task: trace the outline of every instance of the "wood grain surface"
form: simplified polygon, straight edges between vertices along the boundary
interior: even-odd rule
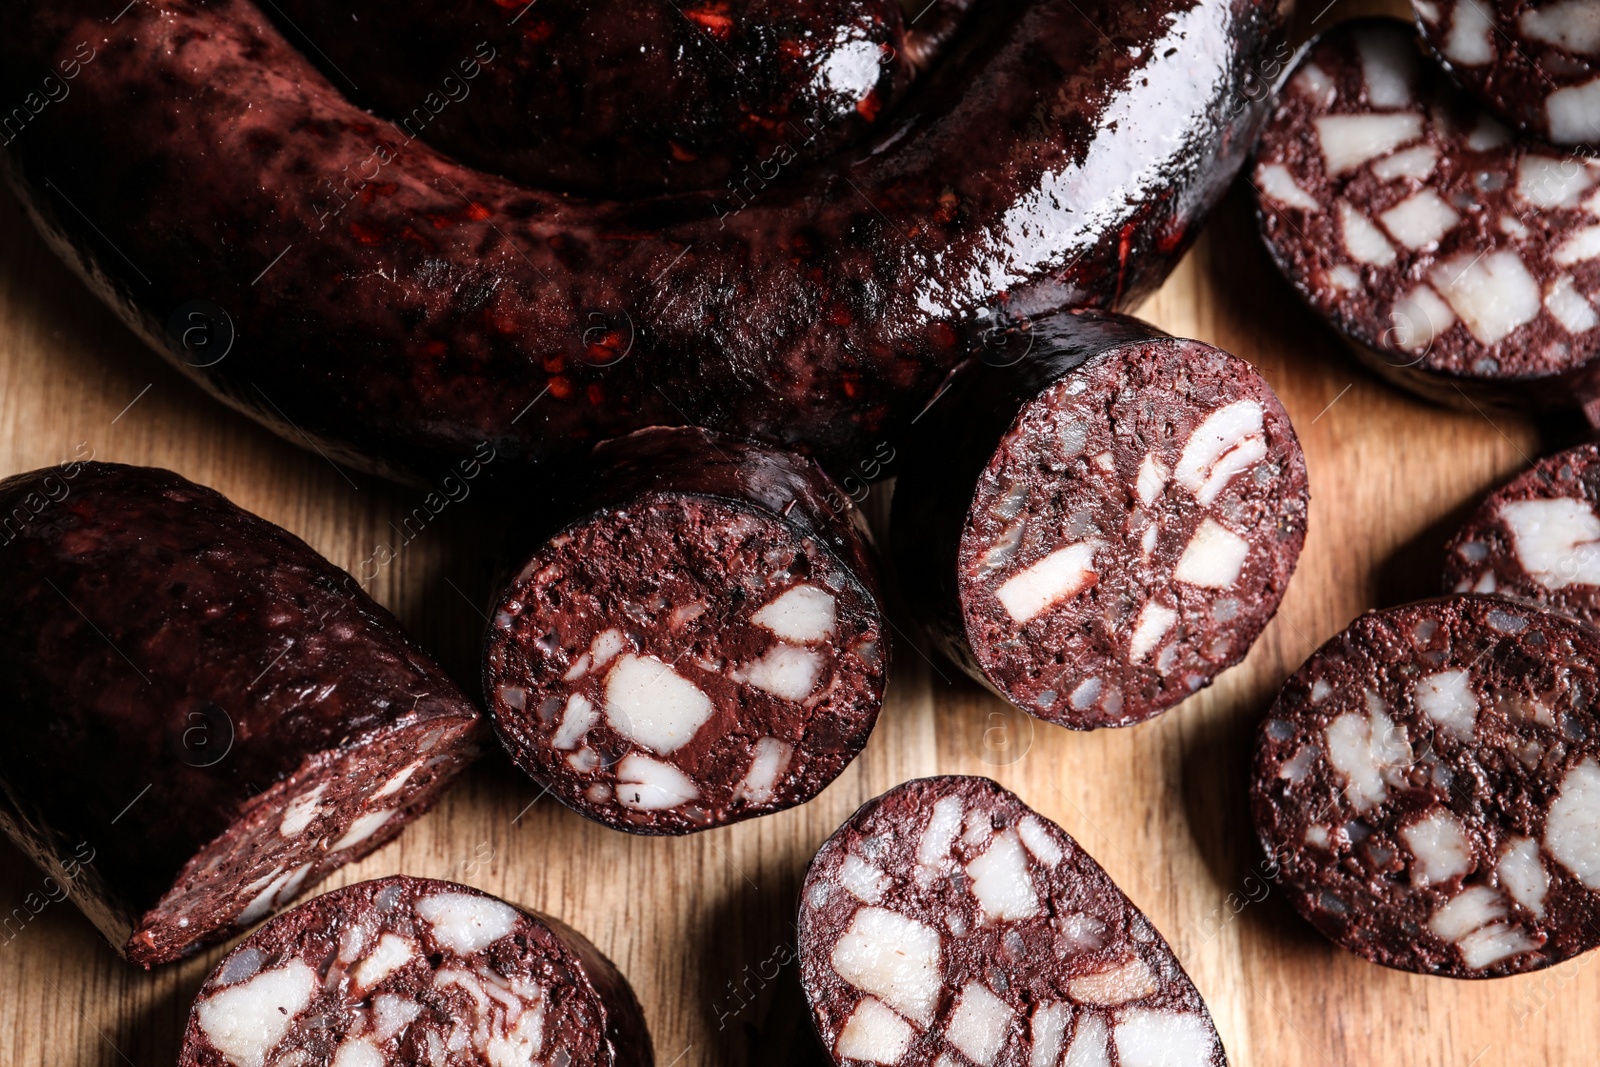
[[[1232,1062],[1241,1067],[1592,1064],[1600,1047],[1600,952],[1521,978],[1468,983],[1406,975],[1369,965],[1322,940],[1263,881],[1245,807],[1251,733],[1287,673],[1360,611],[1436,592],[1441,541],[1480,494],[1557,443],[1530,420],[1437,409],[1392,390],[1361,371],[1272,271],[1255,238],[1247,199],[1235,192],[1193,252],[1141,313],[1171,332],[1210,341],[1255,363],[1283,399],[1307,452],[1313,496],[1309,540],[1282,608],[1245,662],[1175,711],[1139,728],[1081,734],[1032,722],[901,638],[885,713],[863,756],[815,801],[794,811],[682,839],[641,839],[599,828],[558,806],[496,754],[476,766],[432,815],[363,863],[342,870],[325,887],[394,872],[456,879],[561,917],[587,933],[629,976],[645,1007],[661,1067],[742,1067],[818,1062],[791,962],[796,888],[815,847],[862,802],[909,778],[944,773],[989,774],[1077,837],[1164,933],[1210,1005]],[[367,585],[472,692],[489,569],[500,527],[485,498],[469,496],[408,541],[398,527],[424,493],[386,484],[280,440],[208,398],[136,341],[55,259],[7,195],[0,198],[0,477],[63,460],[85,442],[97,458],[170,467],[297,533],[340,566],[356,571],[384,545],[398,553]],[[147,975],[123,964],[68,901],[48,901],[43,875],[8,845],[0,844],[0,915],[14,918],[0,935],[0,1065],[161,1065],[173,1063],[189,1002],[222,950]],[[1351,0],[1300,12],[1296,37],[1363,10]],[[877,486],[867,504],[880,528],[890,489]]]

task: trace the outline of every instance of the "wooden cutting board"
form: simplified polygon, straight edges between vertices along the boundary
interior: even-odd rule
[[[1172,333],[1208,340],[1255,363],[1284,400],[1308,456],[1313,497],[1309,539],[1283,606],[1246,661],[1175,711],[1139,728],[1080,734],[1031,721],[900,639],[888,702],[868,749],[836,783],[804,808],[684,839],[641,839],[602,829],[560,808],[498,755],[481,762],[432,814],[367,861],[338,873],[325,887],[394,872],[455,879],[561,917],[585,932],[628,974],[644,1005],[661,1067],[734,1067],[817,1062],[791,962],[796,888],[815,847],[862,802],[909,778],[942,773],[988,774],[1076,836],[1165,934],[1209,1003],[1233,1063],[1241,1067],[1591,1064],[1600,1045],[1600,952],[1522,978],[1470,983],[1405,975],[1369,965],[1321,940],[1262,878],[1245,797],[1252,732],[1287,673],[1360,611],[1435,593],[1440,543],[1482,493],[1551,446],[1531,420],[1435,408],[1390,389],[1359,369],[1273,272],[1255,238],[1247,200],[1236,191],[1192,253],[1141,313]],[[51,255],[9,196],[0,196],[0,477],[63,460],[85,442],[97,458],[170,467],[297,533],[340,566],[357,571],[385,545],[398,555],[366,584],[465,685],[474,678],[496,516],[482,497],[469,497],[408,536],[400,525],[423,498],[289,445],[209,399],[137,342]],[[191,998],[222,950],[148,975],[123,964],[69,902],[49,900],[43,876],[9,845],[0,843],[0,1065],[165,1065],[173,1062]],[[1301,10],[1297,38],[1363,9],[1352,0]],[[880,527],[890,489],[875,486],[867,505]]]

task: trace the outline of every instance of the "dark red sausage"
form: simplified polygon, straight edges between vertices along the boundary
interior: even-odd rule
[[[1309,305],[1343,334],[1374,369],[1407,388],[1444,403],[1551,406],[1582,404],[1600,391],[1600,163],[1518,136],[1449,83],[1419,50],[1412,26],[1396,19],[1367,19],[1339,25],[1311,44],[1280,92],[1275,112],[1262,134],[1252,175],[1263,236],[1275,262]]]
[[[815,464],[766,447],[687,428],[647,430],[603,445],[575,479],[566,501],[551,510],[556,526],[516,573],[496,603],[485,654],[485,688],[496,729],[517,763],[569,807],[615,828],[650,834],[686,833],[777,811],[808,800],[837,777],[863,747],[877,718],[887,677],[888,635],[864,523],[856,509]]]
[[[1031,714],[1079,729],[1140,723],[1184,699],[1243,657],[1282,599],[1304,539],[1308,496],[1304,457],[1281,403],[1248,363],[1199,342],[1175,339],[1131,317],[1088,312],[1047,317],[989,349],[1000,366],[975,365],[918,420],[894,494],[890,541],[905,596],[937,645],[974,677]]]
[[[1071,837],[988,778],[946,776],[906,783],[865,804],[823,845],[809,868],[801,892],[799,935],[800,976],[819,1035],[836,1063],[947,1067],[1222,1067],[1227,1059],[1205,1004],[1160,933]]]
[[[1130,305],[1161,282],[1235,172],[1258,126],[1261,78],[1272,76],[1280,6],[1270,0],[1028,0],[974,12],[947,53],[875,139],[822,165],[705,193],[627,203],[550,194],[467,168],[355,106],[247,0],[137,4],[110,21],[97,2],[23,2],[0,10],[0,99],[46,101],[41,86],[70,85],[70,94],[5,126],[5,167],[46,231],[137,330],[228,401],[338,456],[416,472],[457,460],[487,439],[509,460],[549,458],[646,425],[694,423],[793,444],[851,466],[912,417],[965,350],[959,332],[1000,304],[1022,314],[1060,305]],[[226,312],[235,340],[224,358],[195,331]]]
[[[461,884],[414,877],[391,877],[358,883],[324,894],[273,920],[226,955],[201,988],[189,1017],[178,1067],[350,1067],[557,1064],[567,1067],[653,1067],[654,1058],[643,1015],[628,982],[590,942],[566,925]]]
[[[1419,973],[1471,979],[1521,973],[1559,963],[1600,943],[1600,727],[1593,705],[1600,688],[1600,634],[1570,619],[1497,597],[1461,595],[1365,614],[1319,649],[1287,682],[1258,733],[1252,792],[1255,829],[1295,907],[1326,937],[1372,962]]]
[[[92,463],[74,463],[0,482],[0,695],[6,743],[0,746],[0,825],[35,861],[75,886],[73,898],[120,952],[145,967],[177,959],[265,917],[332,871],[377,849],[431,804],[475,755],[484,731],[480,714],[382,608],[301,540],[168,471]]]

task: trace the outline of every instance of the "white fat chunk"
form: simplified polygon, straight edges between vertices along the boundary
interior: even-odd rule
[[[277,905],[279,901],[293,896],[299,889],[312,865],[308,863],[297,868],[270,876],[263,882],[259,881],[248,888],[254,889],[265,884],[234,920],[237,925],[250,925],[268,915]]]
[[[1459,221],[1459,214],[1431,189],[1424,189],[1384,212],[1378,217],[1390,235],[1412,250],[1420,250],[1432,247]]]
[[[607,629],[599,634],[593,639],[589,653],[592,658],[594,669],[598,670],[604,667],[619,653],[629,646],[625,636],[618,629]]]
[[[1470,150],[1480,152],[1488,151],[1506,146],[1511,142],[1513,135],[1510,128],[1485,112],[1480,113],[1473,129],[1466,138],[1466,145]]]
[[[1546,116],[1552,140],[1567,144],[1593,143],[1600,140],[1600,77],[1586,83],[1557,90],[1546,99]]]
[[[1174,469],[1174,480],[1195,495],[1202,505],[1210,505],[1234,475],[1248,469],[1266,456],[1262,408],[1255,400],[1241,400],[1212,411],[1190,436]]]
[[[1545,846],[1553,857],[1589,889],[1600,889],[1600,767],[1593,759],[1585,759],[1567,773],[1558,796],[1548,809],[1545,832]]]
[[[1030,1023],[1031,1046],[1028,1067],[1056,1067],[1072,1023],[1073,1013],[1071,1006],[1062,1002],[1046,1002],[1035,1007]]]
[[[591,665],[591,654],[585,651],[562,676],[564,681],[572,681],[579,680],[587,674]]]
[[[351,848],[364,843],[377,833],[389,820],[394,813],[391,809],[363,814],[354,820],[345,834],[331,846],[330,851],[335,852]]]
[[[1064,854],[1046,827],[1037,817],[1030,815],[1019,821],[1017,828],[1017,833],[1025,848],[1038,860],[1048,866],[1053,867],[1062,861]]]
[[[876,904],[880,902],[889,883],[887,876],[878,868],[852,853],[847,853],[839,871],[840,883],[844,889],[857,899],[866,904]]]
[[[1497,224],[1502,233],[1520,240],[1524,240],[1531,236],[1532,231],[1518,219],[1509,215],[1503,215],[1499,219]]]
[[[841,1029],[836,1046],[836,1055],[842,1060],[853,1060],[884,1065],[898,1064],[905,1054],[914,1035],[912,1028],[907,1022],[877,999],[869,996],[862,999]]]
[[[1143,505],[1149,506],[1160,496],[1169,476],[1169,472],[1154,453],[1148,453],[1142,461],[1136,476],[1136,491]]]
[[[1209,518],[1204,519],[1190,540],[1173,573],[1174,580],[1205,588],[1225,589],[1237,581],[1249,552],[1248,541]]]
[[[1109,1036],[1106,1020],[1098,1015],[1091,1015],[1081,1020],[1061,1067],[1110,1067]]]
[[[196,1009],[196,1021],[210,1042],[235,1067],[263,1067],[267,1056],[287,1035],[298,1017],[309,1005],[317,984],[316,972],[301,960],[295,958],[284,966],[260,973],[248,981],[202,999]]]
[[[1479,969],[1490,966],[1512,956],[1538,948],[1540,943],[1520,928],[1506,923],[1498,923],[1476,931],[1462,939],[1457,945],[1468,968]]]
[[[1502,898],[1495,890],[1480,885],[1464,890],[1435,911],[1428,920],[1428,930],[1441,938],[1455,943],[1474,931],[1504,917],[1506,912]]]
[[[944,1038],[981,1067],[992,1067],[1006,1042],[1014,1015],[1010,1007],[980,982],[970,982],[962,990],[945,1028]]]
[[[458,955],[466,956],[476,953],[516,930],[518,913],[510,905],[492,898],[457,892],[440,892],[421,898],[415,905],[416,913],[428,923],[435,941]]]
[[[612,727],[628,739],[658,754],[671,753],[689,742],[715,711],[707,694],[656,657],[627,654],[620,657],[607,676],[605,687],[605,714]]]
[[[1408,106],[1412,101],[1411,85],[1415,76],[1416,54],[1407,38],[1395,34],[1379,32],[1365,32],[1357,35],[1357,46],[1360,53],[1368,100],[1374,108],[1400,108]]]
[[[1324,731],[1329,762],[1346,780],[1345,795],[1358,812],[1367,812],[1385,800],[1388,795],[1383,773],[1394,766],[1409,762],[1411,755],[1410,746],[1402,728],[1397,728],[1386,714],[1379,711],[1371,713],[1347,712],[1334,719]]]
[[[834,947],[829,960],[834,969],[848,984],[879,999],[924,1028],[931,1023],[943,983],[940,961],[940,939],[937,931],[915,920],[883,908],[864,907],[856,911],[847,930]]]
[[[954,796],[944,796],[936,802],[930,814],[929,821],[919,841],[917,856],[918,864],[927,867],[938,867],[949,858],[950,850],[960,832],[964,815],[964,808],[960,799]]]
[[[1373,163],[1370,171],[1381,181],[1393,181],[1400,178],[1410,178],[1422,181],[1430,177],[1436,168],[1439,157],[1438,150],[1431,145],[1423,144],[1401,151]]]
[[[831,593],[812,585],[797,585],[764,606],[751,617],[753,622],[769,630],[782,640],[805,644],[825,640],[833,634],[836,624],[836,601]]]
[[[1391,328],[1390,335],[1398,347],[1413,352],[1426,350],[1440,334],[1449,329],[1456,320],[1454,311],[1430,286],[1420,285],[1395,304],[1390,313]]]
[[[1420,887],[1441,884],[1466,873],[1470,869],[1472,854],[1465,827],[1453,813],[1440,808],[1401,829],[1400,835],[1415,857],[1416,862],[1411,872],[1413,884]]]
[[[1323,275],[1326,284],[1336,289],[1347,292],[1353,292],[1361,287],[1362,281],[1360,273],[1347,264],[1340,263],[1328,268]]]
[[[1286,206],[1310,212],[1318,212],[1321,208],[1320,204],[1296,182],[1290,171],[1282,164],[1272,163],[1259,166],[1255,174],[1256,185],[1263,194]]]
[[[328,787],[327,783],[322,783],[308,793],[298,797],[287,805],[279,829],[281,835],[287,837],[296,837],[305,830],[321,811],[320,801]]]
[[[1076,977],[1069,983],[1069,994],[1076,1002],[1103,1006],[1117,1006],[1152,995],[1157,989],[1154,975],[1143,959],[1133,956],[1121,963],[1101,972]]]
[[[1030,918],[1040,912],[1039,901],[1034,887],[1028,858],[1016,833],[1008,830],[994,838],[989,848],[981,855],[967,864],[966,870],[971,879],[970,890],[981,906],[986,922],[1006,922]]]
[[[363,1038],[349,1038],[342,1042],[335,1051],[330,1067],[385,1067],[387,1061],[383,1054],[369,1041]]]
[[[421,1015],[422,1005],[408,998],[391,994],[379,994],[373,1001],[375,1019],[374,1036],[380,1043],[391,1040]]]
[[[1526,155],[1518,162],[1516,192],[1528,204],[1541,208],[1574,208],[1579,205],[1581,194],[1594,183],[1595,177],[1589,169],[1575,160],[1539,155]]]
[[[650,811],[667,809],[681,805],[697,798],[700,792],[694,782],[677,767],[636,753],[629,753],[617,765],[616,800],[624,806],[636,810]]]
[[[1210,1026],[1204,1018],[1193,1013],[1142,1009],[1136,1009],[1125,1013],[1115,1025],[1114,1036],[1120,1067],[1208,1067],[1216,1043]]]
[[[1407,142],[1420,138],[1423,129],[1422,115],[1411,112],[1376,114],[1340,114],[1319,116],[1313,120],[1327,170],[1335,176],[1352,170],[1373,159],[1387,155]]]
[[[1499,881],[1513,899],[1538,917],[1544,915],[1544,900],[1551,880],[1541,858],[1538,841],[1527,837],[1512,838],[1502,851],[1497,870]]]
[[[1308,843],[1323,848],[1327,848],[1330,841],[1329,831],[1327,826],[1320,824],[1307,826],[1303,839]]]
[[[1337,88],[1332,80],[1323,69],[1314,63],[1307,63],[1302,65],[1291,81],[1292,88],[1327,104],[1332,104],[1337,97]]]
[[[959,840],[970,849],[975,849],[989,839],[994,829],[991,818],[979,808],[975,808],[967,813],[964,823],[964,831]]]
[[[1494,29],[1486,0],[1462,0],[1455,5],[1451,29],[1440,50],[1448,60],[1463,66],[1478,66],[1492,62],[1496,56],[1492,36]]]
[[[1129,661],[1137,664],[1156,648],[1178,619],[1178,612],[1151,600],[1143,609],[1137,619],[1129,644]]]
[[[1511,534],[1517,560],[1530,577],[1549,589],[1561,589],[1571,584],[1600,586],[1600,519],[1586,501],[1566,497],[1504,502],[1498,510],[1498,515]]]
[[[1600,56],[1600,7],[1591,0],[1558,0],[1554,2],[1525,10],[1519,20],[1519,29],[1526,36],[1577,55]]]
[[[1439,672],[1419,679],[1413,691],[1413,697],[1417,705],[1429,718],[1457,740],[1468,742],[1473,738],[1479,703],[1471,688],[1470,672],[1464,669]]]
[[[752,761],[736,792],[737,797],[754,804],[764,804],[771,800],[778,781],[787,769],[794,752],[792,745],[771,737],[762,737],[752,748]]]
[[[1345,250],[1355,262],[1384,267],[1391,265],[1398,257],[1392,245],[1382,232],[1363,212],[1344,200],[1339,200],[1338,207]]]
[[[1559,266],[1570,266],[1600,258],[1600,224],[1575,231],[1552,252],[1552,261]]]
[[[390,779],[379,789],[370,796],[369,800],[381,799],[399,792],[422,766],[425,761],[419,760],[408,765]]]
[[[1562,275],[1546,289],[1545,306],[1563,327],[1573,334],[1584,333],[1600,324],[1600,316],[1590,302],[1579,292],[1572,275]]]
[[[1542,293],[1539,284],[1515,252],[1504,250],[1480,257],[1478,253],[1466,252],[1434,266],[1429,274],[1432,284],[1445,298],[1476,339],[1487,345],[1497,344],[1517,328],[1533,320],[1539,314]]]
[[[825,665],[824,655],[816,650],[779,643],[757,661],[743,666],[739,672],[743,679],[756,688],[784,700],[800,702],[810,696]]]
[[[575,693],[570,695],[565,705],[562,720],[551,741],[552,748],[567,751],[575,749],[584,736],[599,722],[600,712],[589,699],[581,694]]]
[[[357,985],[363,989],[371,989],[412,959],[417,953],[415,944],[407,938],[386,931],[370,953],[357,964],[352,973]]]
[[[1024,624],[1048,609],[1075,596],[1094,583],[1093,557],[1097,545],[1092,542],[1080,542],[1057,550],[1014,575],[995,590],[997,598],[1016,623]]]

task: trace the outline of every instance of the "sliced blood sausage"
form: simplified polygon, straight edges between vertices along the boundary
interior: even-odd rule
[[[1266,382],[1244,361],[1199,342],[1172,338],[1135,319],[1090,312],[1047,317],[995,349],[1028,352],[1015,366],[976,366],[921,418],[906,448],[893,503],[890,541],[906,596],[936,644],[975,678],[1030,713],[1077,729],[1141,722],[1182,700],[1243,657],[1281,600],[1304,541],[1308,495],[1304,459],[1286,413]]]
[[[417,473],[453,463],[488,439],[508,464],[577,455],[595,442],[650,425],[690,423],[797,445],[851,467],[912,418],[966,351],[959,333],[1002,303],[1029,313],[1055,305],[1130,306],[1162,281],[1239,168],[1265,111],[1258,73],[1281,38],[1277,0],[1025,0],[975,9],[928,75],[866,141],[810,168],[770,156],[728,188],[625,202],[538,189],[470,168],[427,145],[415,109],[440,116],[487,102],[485,93],[454,102],[445,83],[420,85],[404,115],[373,116],[321,73],[250,0],[175,0],[112,13],[90,0],[20,0],[0,6],[0,98],[31,103],[0,116],[4,170],[54,243],[139,334],[230,403],[331,455]],[[482,0],[462,5],[387,5],[424,41],[461,6],[513,20],[524,10]],[[497,69],[475,50],[441,64],[469,68]],[[861,68],[841,62],[834,72],[851,84]]]
[[[1569,618],[1497,597],[1468,594],[1366,613],[1322,647],[1290,678],[1259,730],[1251,798],[1256,830],[1296,908],[1326,937],[1375,963],[1419,973],[1470,979],[1535,971],[1600,944],[1600,734],[1592,707],[1600,687],[1600,634]]]
[[[1310,44],[1283,89],[1259,145],[1251,179],[1257,190],[1261,231],[1274,260],[1308,304],[1347,337],[1370,365],[1397,383],[1446,404],[1578,405],[1600,393],[1600,163],[1518,137],[1453,86],[1419,52],[1412,27],[1395,19],[1371,19],[1342,24]]]
[[[1412,6],[1424,38],[1461,85],[1504,118],[1555,144],[1600,146],[1600,12],[1593,0],[1413,0]]]
[[[57,877],[72,856],[74,900],[128,960],[146,967],[176,959],[262,919],[337,868],[376,850],[425,809],[475,756],[485,729],[476,708],[353,580],[292,535],[169,471],[95,463],[74,463],[0,482],[0,697],[6,742],[0,745],[0,828]]]
[[[390,877],[349,885],[310,900],[266,924],[224,957],[202,986],[187,1023],[178,1067],[381,1067],[392,1064],[468,1067],[474,1065],[551,1064],[566,1067],[653,1067],[653,1055],[642,1012],[625,978],[589,941],[566,925],[464,885],[422,878]]]
[[[865,804],[820,848],[801,889],[798,950],[802,984],[823,1043],[838,1063],[932,1067],[1221,1067],[1226,1057],[1206,1006],[1164,939],[1094,860],[1066,833],[988,778],[947,776],[908,782]]]
[[[577,482],[585,488],[557,508],[566,518],[515,573],[495,607],[485,654],[485,688],[496,729],[518,765],[578,812],[619,829],[652,834],[687,833],[787,808],[811,798],[843,770],[864,745],[878,715],[887,673],[888,643],[864,521],[817,465],[762,446],[687,428],[646,430],[599,447]]]

